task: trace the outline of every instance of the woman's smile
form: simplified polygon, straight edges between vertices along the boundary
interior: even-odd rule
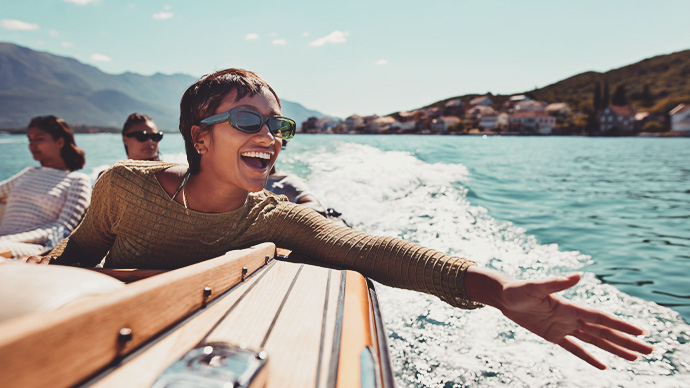
[[[259,171],[264,172],[269,168],[272,157],[272,152],[251,151],[241,153],[241,157],[242,161],[250,167]]]
[[[271,168],[275,163],[282,145],[282,141],[271,134],[266,124],[256,133],[246,133],[235,128],[228,122],[222,122],[211,126],[209,131],[202,135],[204,150],[201,161],[201,174],[211,173],[217,177],[213,180],[225,182],[240,189],[245,192],[257,192],[263,190]],[[254,95],[248,95],[236,101],[236,91],[227,94],[214,113],[226,112],[232,108],[241,107],[253,110],[265,116],[280,115],[280,107],[274,96],[267,89]]]

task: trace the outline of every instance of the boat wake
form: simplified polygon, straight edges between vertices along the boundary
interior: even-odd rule
[[[379,296],[388,333],[397,383],[402,386],[439,387],[472,386],[505,386],[522,387],[549,386],[585,387],[634,386],[649,385],[680,386],[690,378],[690,328],[675,311],[623,293],[612,286],[603,284],[590,273],[585,272],[579,285],[565,293],[565,297],[606,311],[646,329],[651,334],[645,339],[657,348],[653,354],[631,363],[587,345],[587,349],[612,368],[605,371],[598,371],[554,344],[550,344],[507,320],[495,309],[487,308],[476,311],[465,311],[453,308],[434,297],[408,291],[379,286]],[[456,164],[425,163],[408,152],[386,151],[367,145],[336,141],[332,141],[281,155],[281,169],[301,174],[325,204],[342,212],[353,227],[371,234],[397,236],[447,253],[471,258],[480,264],[522,279],[564,275],[576,271],[591,262],[591,257],[576,251],[561,251],[557,244],[542,244],[515,225],[492,218],[485,209],[470,203],[463,183],[472,178],[464,166]]]

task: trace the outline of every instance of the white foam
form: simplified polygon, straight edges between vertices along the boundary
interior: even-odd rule
[[[690,328],[675,311],[622,293],[612,286],[603,284],[590,273],[585,273],[579,285],[564,295],[569,298],[620,316],[650,332],[647,340],[657,348],[656,353],[631,363],[587,345],[584,346],[613,369],[598,371],[558,347],[543,340],[508,321],[495,309],[487,308],[477,311],[463,311],[452,307],[431,296],[379,286],[379,295],[388,332],[397,383],[401,386],[504,386],[519,387],[552,386],[577,387],[642,386],[646,385],[681,386],[690,379]],[[322,201],[341,212],[354,227],[372,234],[397,236],[452,254],[464,256],[518,278],[539,278],[570,273],[582,267],[592,259],[578,252],[560,250],[556,244],[544,245],[517,226],[491,218],[484,209],[469,203],[462,183],[471,178],[463,165],[425,163],[407,152],[383,151],[371,146],[348,143],[337,143],[289,156],[287,163],[306,164],[308,171],[305,178]]]

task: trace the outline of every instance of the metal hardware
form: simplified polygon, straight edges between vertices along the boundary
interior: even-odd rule
[[[132,339],[132,330],[129,328],[121,328],[118,334],[118,340],[117,338],[118,343],[122,346],[124,346],[129,343]]]
[[[242,280],[244,280],[248,273],[248,269],[247,267],[243,267],[242,270]]]
[[[270,259],[270,256],[269,255],[265,255],[265,264],[269,264],[268,263]]]
[[[204,287],[203,292],[203,294],[202,307],[206,307],[208,298],[212,295],[212,288],[210,287]]]
[[[195,387],[224,388],[232,387],[237,388],[263,387],[266,381],[268,367],[264,368],[268,360],[265,351],[258,351],[223,343],[205,343],[197,346],[167,368],[155,382],[152,388]]]

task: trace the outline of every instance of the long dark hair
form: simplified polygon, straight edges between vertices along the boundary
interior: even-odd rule
[[[280,107],[280,100],[275,92],[264,79],[257,74],[247,70],[231,68],[204,76],[189,87],[183,95],[180,105],[180,116],[179,129],[184,139],[187,158],[191,174],[197,174],[200,169],[201,156],[196,151],[191,133],[191,126],[200,125],[200,121],[212,115],[226,96],[234,90],[237,94],[236,101],[241,99],[248,95],[253,96],[261,92],[263,87],[273,93]]]
[[[64,143],[60,153],[63,160],[70,171],[74,171],[83,168],[85,161],[85,152],[75,144],[73,132],[64,120],[52,115],[48,116],[42,116],[34,117],[29,123],[28,128],[34,127],[42,130],[50,134],[54,140],[63,139]]]

